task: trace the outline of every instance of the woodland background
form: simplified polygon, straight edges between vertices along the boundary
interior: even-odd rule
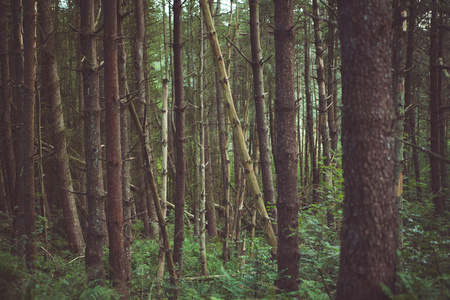
[[[435,0],[352,1],[220,1],[80,0],[1,0],[0,5],[1,131],[0,154],[0,297],[4,299],[34,298],[39,299],[184,298],[234,299],[247,298],[349,299],[349,294],[356,299],[446,299],[450,298],[448,133],[450,100],[450,2]],[[373,124],[369,113],[379,94],[387,90],[388,107],[380,113],[388,129],[390,166],[378,168],[378,155],[361,159],[360,152],[379,149],[368,127],[367,139],[353,140],[349,132]],[[352,36],[360,41],[387,43],[379,57],[368,46],[366,56],[353,55],[345,61],[345,47],[354,45],[338,38],[349,12],[355,25],[373,12],[381,17]],[[370,247],[358,248],[363,254],[348,262],[344,258],[355,237],[344,228],[363,228],[376,242],[374,248],[393,254],[388,258],[371,255]],[[388,85],[376,81],[345,81],[343,70],[355,70],[355,76],[371,74],[382,65]],[[369,276],[360,282],[345,280],[353,266]],[[342,99],[350,90],[360,92],[361,102]],[[356,208],[363,218],[345,218],[345,210]],[[364,203],[364,187],[374,187]],[[365,217],[364,211],[374,212],[374,222]],[[362,173],[352,173],[351,164]],[[374,33],[371,28],[388,28]],[[394,256],[396,262],[386,267]],[[390,279],[380,277],[390,272]]]

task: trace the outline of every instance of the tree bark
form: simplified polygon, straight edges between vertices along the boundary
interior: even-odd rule
[[[296,110],[294,82],[294,47],[293,0],[275,1],[275,44],[276,66],[276,94],[275,109],[277,124],[277,156],[275,162],[277,166],[277,183],[278,197],[277,201],[278,217],[278,271],[279,277],[277,286],[281,291],[297,293],[298,289],[299,268],[298,221],[298,213],[299,207],[297,183],[297,164],[298,160],[296,142]]]
[[[412,70],[414,66],[414,53],[415,45],[414,38],[416,11],[417,0],[410,0],[409,3],[408,29],[407,34],[406,65],[405,67],[406,71],[404,81],[404,106],[406,110],[405,115],[405,132],[410,139],[412,144],[416,146],[416,129],[415,114],[416,110],[413,106],[413,92],[412,88],[413,74]],[[414,167],[415,183],[421,183],[419,159],[417,148],[412,148],[412,160]],[[422,193],[420,184],[417,184],[416,186],[418,197]]]
[[[200,4],[203,15],[203,18],[207,35],[210,40],[211,48],[213,53],[217,71],[219,75],[219,81],[224,97],[226,112],[230,120],[233,129],[236,142],[238,146],[242,164],[244,168],[250,188],[253,194],[255,205],[261,213],[263,230],[268,244],[273,247],[273,251],[276,253],[277,242],[272,227],[271,222],[266,210],[254,171],[252,166],[251,161],[242,131],[242,129],[234,105],[228,78],[223,59],[216,31],[215,30],[207,0],[200,0]]]
[[[174,263],[178,265],[177,274],[177,278],[181,277],[183,260],[182,259],[183,253],[182,249],[184,240],[184,221],[185,199],[186,162],[185,143],[186,143],[185,130],[185,115],[184,92],[183,86],[184,82],[183,70],[182,43],[182,25],[181,21],[182,9],[182,4],[181,0],[174,0],[173,9],[174,14],[173,35],[174,86],[175,94],[175,120],[176,134],[175,138],[176,142],[176,165],[175,188],[174,205],[175,203],[175,221],[174,244],[174,251],[173,255]]]
[[[106,160],[107,182],[107,193],[108,197],[107,206],[107,221],[109,245],[109,262],[111,269],[111,278],[112,286],[122,295],[126,297],[128,294],[128,289],[126,285],[124,251],[123,224],[122,183],[122,165],[120,127],[120,110],[117,53],[117,0],[103,0],[104,16],[104,33],[103,37],[105,66],[104,73],[105,115],[106,132],[105,130],[106,142]]]
[[[26,248],[26,262],[28,268],[32,268],[36,258],[36,240],[34,235],[36,228],[35,197],[35,189],[34,172],[35,168],[34,161],[34,146],[35,128],[34,124],[35,118],[35,101],[36,63],[36,40],[35,36],[36,30],[36,12],[34,0],[24,0],[23,5],[24,20],[23,24],[24,50],[24,87],[25,89],[23,107],[23,138],[22,142],[23,156],[23,163],[22,176],[24,192],[23,205],[23,215],[25,219],[25,229],[24,233],[27,237]]]
[[[119,99],[120,105],[120,140],[122,167],[122,188],[123,222],[123,226],[124,270],[125,283],[128,290],[131,288],[131,261],[132,231],[132,213],[133,207],[132,196],[130,187],[131,181],[130,169],[129,140],[128,133],[129,129],[128,122],[128,109],[127,94],[128,90],[126,66],[127,56],[125,49],[125,36],[123,30],[124,16],[122,0],[117,0],[117,24],[118,46],[117,56],[118,66]]]
[[[1,8],[0,13],[0,20],[3,20],[0,25],[0,59],[1,75],[2,79],[1,83],[2,87],[2,104],[1,102],[3,124],[2,128],[3,142],[2,160],[5,166],[5,172],[8,175],[3,177],[5,184],[5,196],[6,212],[11,212],[14,207],[13,203],[15,203],[15,182],[16,178],[15,161],[11,116],[11,107],[12,101],[11,92],[10,61],[8,57],[8,38],[7,5],[6,1],[4,0],[0,4]]]
[[[72,192],[73,188],[72,178],[69,163],[69,158],[67,148],[66,130],[62,108],[59,80],[56,55],[56,44],[54,30],[52,22],[51,4],[51,0],[43,0],[38,2],[38,18],[40,29],[38,32],[42,35],[41,39],[44,46],[40,47],[42,60],[40,73],[41,95],[46,95],[45,99],[48,103],[50,110],[50,121],[53,132],[53,142],[59,185],[59,194],[64,217],[69,246],[73,256],[83,251],[85,247],[84,239],[76,206],[75,196]]]
[[[388,1],[371,0],[359,1],[338,0],[338,22],[342,51],[342,80],[343,102],[342,136],[345,189],[340,265],[336,299],[390,299],[383,292],[381,286],[382,282],[393,291],[395,284],[396,248],[395,234],[396,230],[396,211],[394,191],[393,138],[393,102],[391,96],[391,16]]]
[[[437,13],[437,0],[432,0],[431,7],[432,12],[431,14],[430,37],[430,106],[430,150],[440,156],[439,133],[439,125],[440,121],[439,106],[439,86],[438,79],[440,70],[437,66],[438,60],[438,40]],[[431,186],[433,195],[434,213],[439,216],[443,213],[442,200],[440,193],[441,189],[440,165],[438,160],[434,157],[430,155]]]
[[[86,163],[86,188],[89,216],[88,232],[86,242],[85,264],[88,282],[93,285],[103,284],[105,273],[103,262],[103,246],[106,238],[105,209],[105,192],[103,187],[101,137],[100,123],[101,111],[99,100],[100,87],[99,82],[99,74],[96,49],[97,37],[94,33],[95,29],[95,11],[94,0],[81,0],[80,4],[81,24],[80,42],[83,60],[82,61],[83,86],[84,102],[84,136]]]
[[[15,181],[15,197],[12,204],[13,208],[13,237],[17,243],[17,247],[13,252],[18,255],[24,252],[23,245],[20,241],[20,237],[24,231],[24,219],[20,209],[23,207],[24,189],[22,179],[23,157],[23,150],[24,145],[22,144],[23,126],[24,76],[23,38],[22,33],[22,25],[23,19],[22,12],[22,0],[11,0],[12,16],[11,49],[11,65],[15,67],[11,69],[11,76],[13,87],[12,91],[13,103],[16,109],[11,123],[16,124],[13,133],[15,164],[16,169],[15,172],[16,176]]]
[[[255,104],[256,116],[260,156],[260,161],[262,177],[262,183],[264,195],[264,204],[269,207],[269,215],[275,224],[277,223],[277,212],[275,204],[275,195],[271,165],[269,131],[265,115],[265,102],[263,66],[263,60],[260,40],[259,11],[259,0],[252,0],[249,2],[250,8],[250,33],[252,56],[253,84],[253,88]],[[274,231],[277,235],[277,226],[274,226]]]

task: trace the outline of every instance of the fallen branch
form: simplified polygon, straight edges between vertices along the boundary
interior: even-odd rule
[[[448,164],[450,164],[450,160],[444,157],[423,147],[415,145],[409,142],[402,139],[397,139],[400,141],[405,144],[421,151],[428,154],[433,157],[444,162]]]

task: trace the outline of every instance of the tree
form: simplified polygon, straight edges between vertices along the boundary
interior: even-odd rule
[[[8,35],[7,10],[7,4],[5,0],[0,3],[1,10],[0,15],[0,63],[2,82],[1,80],[2,90],[2,102],[1,106],[2,110],[3,128],[2,126],[3,143],[2,145],[4,149],[3,151],[2,160],[5,166],[5,170],[8,176],[4,176],[6,194],[4,199],[7,211],[14,208],[12,205],[15,201],[15,183],[16,177],[14,149],[11,116],[11,108],[12,100],[11,96],[10,71],[10,63],[8,55]]]
[[[299,207],[297,183],[297,171],[296,124],[296,108],[294,92],[294,74],[293,69],[294,49],[293,0],[275,1],[275,44],[276,66],[276,90],[275,109],[277,124],[276,163],[278,197],[277,201],[278,219],[278,288],[283,291],[290,292],[298,292],[299,266],[299,247],[297,229],[298,231],[298,213]]]
[[[105,67],[104,68],[104,92],[105,98],[106,152],[107,190],[108,195],[107,204],[107,223],[109,243],[109,262],[111,269],[111,279],[113,287],[121,294],[125,296],[128,294],[128,288],[126,284],[125,271],[123,228],[122,178],[122,166],[120,126],[120,107],[118,75],[117,46],[117,0],[104,0],[103,4],[104,10],[104,34],[103,38]]]
[[[249,2],[250,8],[250,28],[252,56],[253,84],[253,88],[255,104],[260,157],[262,177],[262,181],[264,196],[264,201],[266,205],[270,206],[269,214],[276,225],[277,219],[277,213],[275,205],[275,195],[271,165],[269,136],[268,134],[269,130],[265,115],[265,97],[263,79],[263,61],[260,38],[259,13],[259,0],[253,0]],[[277,231],[275,225],[274,227],[275,234]]]
[[[341,43],[342,65],[343,116],[342,123],[343,164],[345,187],[343,226],[341,236],[341,251],[339,273],[337,287],[337,299],[389,299],[382,291],[381,283],[393,290],[395,282],[396,248],[395,234],[396,226],[396,209],[394,200],[393,131],[393,101],[391,97],[391,18],[388,1],[369,0],[359,1],[338,0],[338,26]]]
[[[175,208],[175,222],[174,245],[174,250],[173,257],[174,263],[178,265],[177,276],[179,278],[182,272],[182,250],[184,238],[184,225],[185,195],[186,165],[186,160],[185,145],[186,141],[185,132],[185,111],[183,83],[184,79],[183,73],[182,38],[182,25],[181,21],[182,9],[182,4],[181,0],[174,0],[173,9],[174,16],[173,31],[173,52],[174,74],[175,106],[176,150],[176,161],[175,192],[174,200]]]
[[[35,196],[34,165],[34,160],[35,102],[36,64],[35,56],[36,48],[36,40],[35,36],[36,28],[36,12],[34,0],[24,0],[23,5],[24,20],[23,25],[24,59],[24,87],[25,89],[23,101],[23,134],[22,138],[23,164],[21,171],[21,179],[23,187],[23,203],[19,210],[22,210],[22,216],[24,220],[25,229],[23,233],[27,236],[26,247],[26,262],[28,268],[33,268],[34,261],[36,260],[36,239],[34,235],[36,227]]]
[[[80,16],[81,20],[80,41],[83,60],[82,61],[83,88],[84,104],[84,136],[86,169],[86,188],[88,207],[88,230],[86,240],[85,264],[88,282],[94,285],[103,284],[105,273],[103,262],[103,246],[106,238],[105,209],[105,196],[103,180],[100,121],[101,115],[101,109],[99,99],[100,86],[99,83],[99,66],[97,62],[97,51],[96,49],[97,37],[94,33],[95,29],[95,8],[93,0],[81,0],[80,5]]]
[[[48,101],[50,111],[50,123],[52,127],[53,135],[53,144],[55,151],[56,165],[59,183],[59,191],[69,245],[71,251],[74,255],[83,251],[85,246],[75,200],[75,196],[72,192],[73,190],[72,178],[70,170],[67,148],[66,130],[62,108],[57,61],[56,58],[56,44],[51,12],[51,0],[38,1],[38,19],[40,28],[41,40],[45,45],[41,48],[40,77],[40,93],[41,97]]]

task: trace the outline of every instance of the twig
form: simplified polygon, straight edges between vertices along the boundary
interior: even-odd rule
[[[450,164],[450,160],[446,158],[445,158],[438,154],[420,146],[415,145],[409,142],[399,138],[395,138],[405,144],[422,151],[437,159],[442,161],[448,164]]]
[[[320,275],[322,281],[324,285],[326,292],[330,299],[331,300],[332,300],[332,298],[329,291],[324,279],[322,272],[320,268],[317,269]]]
[[[226,36],[224,36],[227,41],[233,46],[250,65],[253,63],[248,59],[247,58],[237,46]]]

